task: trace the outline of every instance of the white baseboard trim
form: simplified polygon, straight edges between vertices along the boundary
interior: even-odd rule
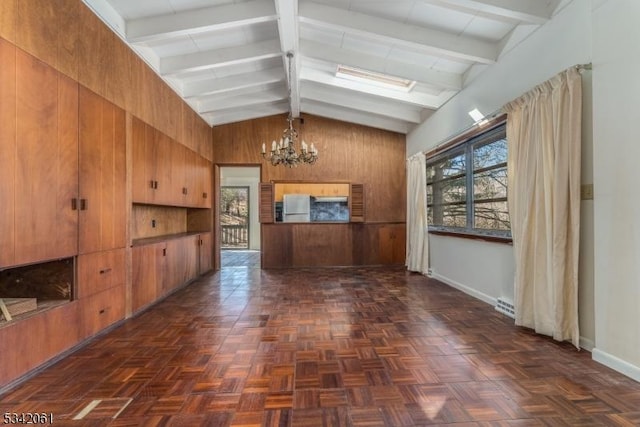
[[[497,303],[497,299],[460,283],[450,279],[435,272],[431,272],[433,273],[429,276],[463,292],[487,303],[494,307]]]
[[[640,367],[632,364],[597,348],[592,349],[592,359],[639,382],[640,382]]]
[[[592,340],[582,337],[580,337],[579,342],[579,347],[583,349],[591,352],[594,350],[595,344]]]
[[[453,280],[439,274],[433,271],[427,276],[440,281],[469,295],[481,300],[495,307],[497,303],[497,299]],[[593,352],[598,350],[594,350],[595,344],[592,340],[582,337],[580,337],[579,345],[583,349]],[[595,357],[592,352],[595,361]],[[600,362],[602,363],[606,365],[606,363]]]

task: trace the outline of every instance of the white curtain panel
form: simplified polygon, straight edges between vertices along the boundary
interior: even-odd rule
[[[428,231],[427,214],[426,191],[426,159],[424,153],[418,153],[407,160],[408,181],[407,192],[407,223],[406,254],[406,265],[408,270],[421,273],[426,275],[428,272]]]
[[[560,341],[568,340],[579,348],[578,303],[578,264],[580,211],[581,117],[582,101],[581,76],[575,68],[569,68],[504,107],[507,113],[508,167],[508,200],[516,265],[515,280],[515,302],[516,324],[527,327]]]

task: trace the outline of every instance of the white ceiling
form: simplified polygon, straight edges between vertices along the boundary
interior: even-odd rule
[[[202,118],[212,126],[292,111],[294,117],[304,112],[403,133],[407,133],[463,88],[481,68],[499,61],[502,55],[550,19],[561,0],[200,0],[84,0],[87,5],[142,57]],[[417,81],[409,93],[338,78],[335,73],[339,64]],[[291,64],[292,77],[289,83],[287,52],[294,52]]]

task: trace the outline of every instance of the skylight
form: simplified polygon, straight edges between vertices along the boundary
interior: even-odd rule
[[[401,91],[408,92],[413,88],[416,83],[416,81],[401,78],[384,74],[342,65],[338,65],[336,73],[336,77],[350,80],[358,82]]]

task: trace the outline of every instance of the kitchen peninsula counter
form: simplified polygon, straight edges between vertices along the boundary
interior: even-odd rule
[[[340,222],[279,222],[268,224],[262,224],[262,268],[324,267],[329,266],[377,265],[403,265],[405,260],[405,223],[362,223]]]

